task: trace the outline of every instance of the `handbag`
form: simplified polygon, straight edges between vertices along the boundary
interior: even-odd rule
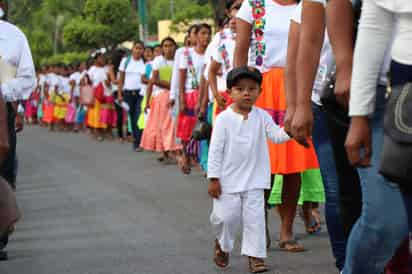
[[[93,104],[94,100],[94,90],[92,86],[90,85],[85,85],[80,88],[80,103],[84,105],[89,105]]]
[[[349,127],[350,119],[348,115],[348,111],[337,102],[335,94],[336,72],[334,71],[329,73],[326,79],[327,83],[321,92],[321,99],[322,107],[328,114],[329,118],[335,120],[338,125],[345,127]]]
[[[204,119],[206,118],[199,118],[197,121],[195,126],[192,132],[192,139],[199,141],[204,140],[208,140],[211,138],[212,128],[210,124]]]
[[[17,202],[15,194],[10,186],[4,178],[0,177],[0,221],[1,219],[0,226],[0,236],[8,235],[13,225],[21,218],[21,214],[19,209],[17,205]]]
[[[389,96],[387,102],[384,119],[384,139],[379,172],[386,178],[393,182],[411,187],[412,179],[412,82],[407,82],[409,83],[388,88]]]

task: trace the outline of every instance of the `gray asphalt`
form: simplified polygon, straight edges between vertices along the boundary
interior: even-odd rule
[[[198,172],[186,177],[179,174],[175,166],[162,166],[156,162],[156,155],[149,153],[132,153],[128,146],[115,143],[96,143],[87,135],[51,133],[37,127],[27,127],[19,138],[18,150],[20,162],[17,194],[23,217],[8,247],[10,261],[0,263],[0,274],[181,274],[221,273],[212,264],[213,240],[208,219],[212,203],[207,195],[207,185]],[[297,236],[309,251],[299,254],[284,253],[274,248],[270,250],[267,262],[271,267],[270,273],[311,273],[315,274],[337,273],[331,254],[326,232],[311,237],[304,235],[302,222],[297,219],[296,228]],[[247,260],[239,255],[238,246],[231,257],[231,268],[223,273],[247,273]],[[279,224],[275,212],[271,212],[271,235],[276,239],[279,229]]]

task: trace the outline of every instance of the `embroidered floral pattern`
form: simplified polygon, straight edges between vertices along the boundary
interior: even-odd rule
[[[198,89],[199,85],[197,77],[196,70],[194,66],[193,60],[191,55],[190,54],[189,48],[185,48],[184,55],[187,59],[188,68],[187,69],[190,74],[191,74],[192,78],[192,89]]]
[[[226,35],[223,30],[222,32],[221,30],[220,34],[220,38],[221,44],[218,49],[219,52],[222,57],[223,63],[224,66],[226,71],[229,71],[230,69],[230,64],[229,55],[227,49],[225,45],[224,40],[227,39]]]
[[[256,58],[255,62],[258,67],[262,66],[264,57],[266,53],[266,45],[264,41],[264,31],[266,24],[266,20],[264,17],[266,13],[265,4],[265,0],[248,0],[252,8],[252,14],[254,19],[253,26],[252,30],[255,37],[255,50],[256,50],[255,54]]]

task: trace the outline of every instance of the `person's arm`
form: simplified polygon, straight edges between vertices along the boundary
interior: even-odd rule
[[[300,143],[305,144],[312,134],[313,122],[313,118],[311,97],[315,78],[318,68],[321,49],[324,41],[325,23],[325,11],[322,3],[315,2],[304,0],[302,12],[302,21],[300,26],[298,51],[296,64],[300,64],[296,68],[297,92],[295,112],[291,128],[293,137]]]
[[[186,82],[187,74],[187,69],[180,69],[179,72],[179,108],[181,113],[182,113],[186,110],[185,93]]]
[[[336,62],[336,75],[335,94],[337,99],[343,106],[348,107],[350,94],[350,85],[352,73],[353,57],[354,31],[354,14],[351,1],[345,0],[329,0],[326,10],[327,29]]]
[[[266,136],[272,143],[279,144],[284,143],[290,140],[291,140],[291,138],[283,128],[279,127],[279,125],[275,123],[268,113],[261,111],[260,113],[263,117],[264,126],[265,128]]]
[[[6,105],[1,94],[0,95],[0,166],[6,157],[9,149],[8,131],[7,110]]]
[[[209,150],[208,167],[208,178],[210,181],[208,192],[210,196],[214,198],[218,198],[221,194],[221,190],[220,179],[222,174],[223,162],[225,150],[225,140],[227,139],[226,132],[223,119],[219,116],[216,121],[213,131]]]
[[[352,118],[350,129],[346,141],[346,148],[349,160],[354,166],[361,167],[367,167],[371,165],[372,149],[372,142],[371,129],[369,123],[369,117],[374,111],[376,92],[376,88],[378,83],[380,72],[384,62],[386,52],[389,46],[391,41],[394,22],[394,15],[390,12],[378,6],[372,1],[365,1],[363,6],[354,58],[354,63],[351,90],[350,106],[349,113]]]
[[[22,33],[19,61],[17,65],[16,77],[4,83],[1,83],[0,90],[0,94],[2,94],[5,101],[9,101],[12,102],[20,100],[25,100],[29,98],[36,85],[36,75],[31,52],[28,42],[25,36]]]
[[[287,65],[285,71],[285,82],[286,102],[287,108],[284,121],[284,127],[287,132],[291,132],[291,128],[293,117],[295,113],[297,96],[297,87],[296,83],[297,79],[296,74],[296,62],[298,51],[299,42],[300,26],[299,24],[292,20],[290,26],[288,42],[287,59]]]
[[[70,79],[70,102],[72,102],[74,98],[74,91],[76,83],[74,79]]]
[[[157,78],[158,80],[159,75],[159,71],[157,70],[153,70],[152,73],[152,77],[148,83],[147,89],[146,92],[146,101],[145,112],[150,108],[150,104],[153,91],[153,87],[155,84]]]
[[[201,117],[203,118],[206,114],[207,107],[209,99],[208,93],[208,89],[209,85],[208,81],[205,77],[204,74],[205,68],[204,68],[201,74],[199,86],[199,99],[196,107],[199,117]]]
[[[209,71],[209,84],[212,91],[213,95],[216,100],[218,104],[218,108],[222,110],[224,109],[226,105],[226,101],[224,97],[219,94],[217,82],[217,76],[222,66],[221,64],[212,59]]]
[[[124,71],[120,71],[119,75],[119,79],[118,94],[118,100],[121,101],[123,100],[123,90],[125,78],[125,73]]]
[[[236,42],[234,56],[234,68],[247,65],[248,63],[248,56],[250,44],[251,37],[252,25],[249,23],[241,19],[237,18],[236,25]]]

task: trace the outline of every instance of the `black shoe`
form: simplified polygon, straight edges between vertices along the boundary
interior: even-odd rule
[[[7,251],[0,251],[0,261],[7,261],[8,259],[8,255]]]

